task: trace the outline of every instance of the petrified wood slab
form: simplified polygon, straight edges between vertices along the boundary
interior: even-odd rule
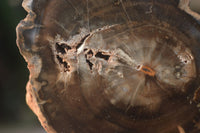
[[[26,99],[29,106],[38,117],[42,125],[48,133],[161,133],[200,133],[200,90],[199,86],[200,66],[200,27],[199,22],[200,18],[198,14],[190,10],[188,0],[75,0],[24,0],[23,6],[28,13],[27,17],[21,21],[17,28],[17,43],[21,53],[27,62],[30,73],[29,81],[27,85],[27,92]]]

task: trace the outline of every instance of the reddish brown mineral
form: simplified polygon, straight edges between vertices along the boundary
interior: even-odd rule
[[[200,26],[199,24],[200,16],[188,7],[189,0],[77,0],[24,0],[23,6],[28,13],[27,17],[21,21],[17,28],[17,43],[21,53],[27,62],[30,73],[29,81],[27,84],[27,93],[26,97],[27,103],[33,111],[38,117],[42,125],[48,133],[200,133],[200,41]]]

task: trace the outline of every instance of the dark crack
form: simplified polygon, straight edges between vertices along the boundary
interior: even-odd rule
[[[80,48],[80,47],[88,36],[90,36],[90,34],[88,34],[83,38],[82,38],[80,42],[77,44],[76,49]]]
[[[89,50],[87,54],[90,55],[94,56],[93,55],[93,51],[91,50]]]
[[[70,67],[66,61],[62,61],[64,60],[59,56],[57,55],[56,57],[60,64],[63,65],[65,73],[66,71],[70,71]]]
[[[71,49],[72,48],[68,45],[63,43],[62,44],[56,43],[56,49],[58,53],[65,54],[66,53],[65,48],[67,51]]]
[[[64,48],[60,45],[57,43],[56,44],[56,50],[58,53],[65,54],[66,52]]]
[[[95,57],[100,58],[101,58],[107,61],[108,59],[109,61],[110,55],[106,55],[101,52],[97,52],[95,56]]]
[[[92,70],[93,64],[94,63],[91,63],[87,58],[86,61],[89,66],[90,70]]]
[[[91,70],[92,70],[93,64],[89,59],[90,58],[94,55],[93,51],[90,49],[91,50],[85,49],[83,50],[87,53],[85,54],[86,62],[88,65],[90,69]]]

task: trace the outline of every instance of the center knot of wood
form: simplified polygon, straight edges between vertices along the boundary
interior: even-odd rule
[[[155,71],[149,67],[147,66],[142,66],[140,69],[140,71],[146,74],[147,75],[154,77],[155,75]]]

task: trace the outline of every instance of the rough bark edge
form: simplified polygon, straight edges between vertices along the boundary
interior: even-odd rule
[[[179,3],[178,7],[182,10],[186,12],[188,14],[195,18],[196,20],[200,22],[200,14],[198,14],[198,13],[191,10],[189,6],[190,0],[180,0]]]
[[[16,30],[17,38],[16,42],[20,52],[23,57],[28,64],[33,64],[31,63],[32,58],[34,55],[28,51],[25,47],[26,44],[25,43],[23,35],[23,32],[29,29],[31,29],[35,27],[34,21],[36,17],[36,15],[32,10],[32,6],[33,0],[24,0],[22,4],[23,7],[26,11],[28,13],[26,17],[22,20],[20,22],[17,26]],[[48,125],[48,122],[44,115],[42,111],[42,106],[36,101],[38,101],[37,96],[36,97],[32,86],[30,81],[35,78],[38,73],[36,74],[31,73],[29,77],[29,80],[26,87],[26,101],[30,109],[35,113],[44,129],[49,133],[56,133],[56,132],[52,127]],[[29,70],[30,72],[31,70],[28,66]]]

